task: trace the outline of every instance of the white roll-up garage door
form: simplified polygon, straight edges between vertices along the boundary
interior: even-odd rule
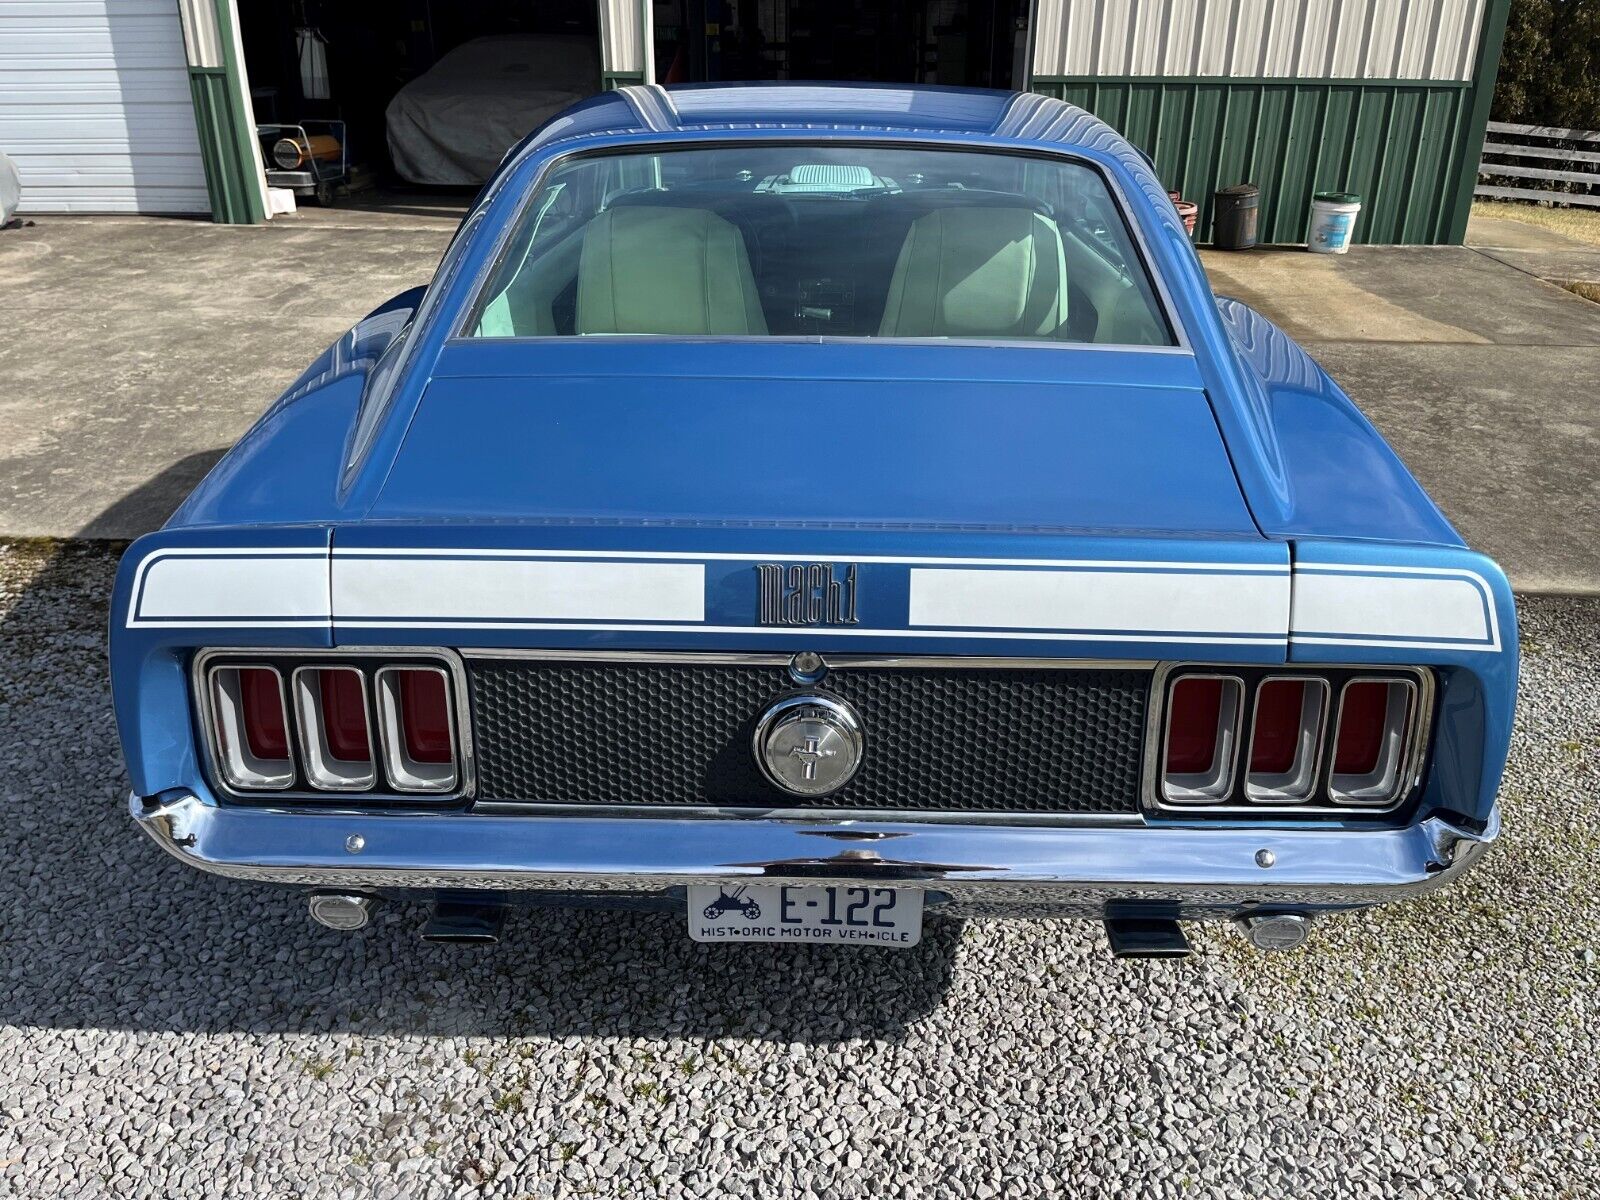
[[[0,0],[0,148],[13,158],[21,177],[21,213],[79,212],[206,213],[210,210],[176,0]]]

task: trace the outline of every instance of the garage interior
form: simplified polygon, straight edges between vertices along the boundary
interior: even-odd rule
[[[303,124],[309,144],[274,163],[274,150],[284,131],[261,131],[262,156],[274,187],[298,183],[299,201],[367,208],[464,208],[506,149],[561,108],[602,89],[601,6],[627,0],[235,0],[256,126]],[[653,0],[653,76],[659,82],[818,80],[905,82],[1004,88],[1026,86],[1030,0]],[[298,175],[283,174],[292,158]]]
[[[661,82],[796,80],[907,82],[1009,89],[1024,79],[1027,47],[1028,0],[810,0],[656,0],[654,7],[656,78]]]
[[[325,121],[344,122],[347,176],[335,190],[334,202],[384,203],[416,192],[471,195],[498,157],[484,163],[504,126],[534,122],[599,89],[598,9],[590,0],[237,0],[240,32],[256,123],[304,123],[310,136],[337,134]],[[274,137],[263,136],[263,157],[271,171]],[[398,156],[390,147],[397,137],[402,141]],[[328,174],[339,164],[318,164]]]

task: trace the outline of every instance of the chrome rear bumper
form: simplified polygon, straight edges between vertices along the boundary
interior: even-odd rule
[[[135,821],[172,855],[195,868],[232,878],[368,891],[458,889],[612,895],[620,900],[670,892],[689,884],[734,880],[897,884],[928,889],[928,903],[952,915],[1099,916],[1117,902],[1161,903],[1190,918],[1234,916],[1261,908],[1345,908],[1400,899],[1435,889],[1467,870],[1499,832],[1498,815],[1478,834],[1433,817],[1401,829],[1266,829],[978,825],[872,821],[381,813],[225,807],[186,789],[130,801]]]

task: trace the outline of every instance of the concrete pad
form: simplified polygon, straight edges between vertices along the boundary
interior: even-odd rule
[[[1367,343],[1317,343],[1306,347],[1370,417],[1471,546],[1498,560],[1520,592],[1600,593],[1600,354],[1591,347],[1522,347]]]
[[[318,229],[303,223],[242,227],[173,220],[39,217],[33,227],[0,233],[0,268],[11,325],[0,347],[0,534],[130,537],[160,526],[186,492],[311,360],[356,321],[391,295],[428,280],[453,226]]]
[[[1485,216],[1475,212],[1469,219],[1465,243],[1470,247],[1479,249],[1494,248],[1511,250],[1556,251],[1594,249],[1592,245],[1555,230],[1542,227],[1526,221]]]
[[[1533,276],[1555,283],[1574,281],[1600,283],[1600,247],[1578,243],[1575,248],[1552,250],[1476,248],[1478,252],[1491,259]]]
[[[1216,291],[1237,298],[1266,313],[1298,340],[1527,345],[1600,345],[1600,309],[1564,291],[1499,263],[1472,249],[1459,247],[1361,247],[1339,257],[1295,250],[1205,251],[1201,256]]]
[[[1542,279],[1558,283],[1570,281],[1600,282],[1600,245],[1522,221],[1474,215],[1468,222],[1467,245],[1491,259]]]

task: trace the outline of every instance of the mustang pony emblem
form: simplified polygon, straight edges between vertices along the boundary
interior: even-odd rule
[[[763,625],[807,626],[825,625],[853,625],[858,623],[858,564],[845,564],[842,571],[832,562],[815,562],[807,564],[761,564],[757,566],[759,593],[758,621]]]

